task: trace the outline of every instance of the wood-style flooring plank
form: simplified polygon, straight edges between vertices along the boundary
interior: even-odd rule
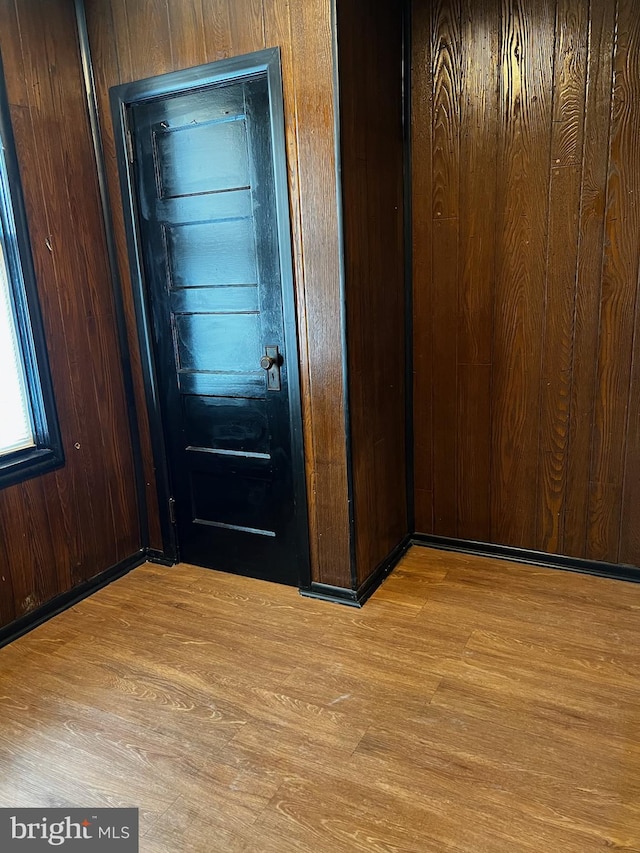
[[[302,598],[293,589],[189,566],[143,566],[0,651],[0,806],[49,806],[80,802],[97,806],[129,805],[141,808],[141,853],[312,853],[390,853],[537,853],[541,850],[592,853],[604,849],[640,851],[640,657],[636,643],[640,618],[640,586],[414,546],[362,611]]]

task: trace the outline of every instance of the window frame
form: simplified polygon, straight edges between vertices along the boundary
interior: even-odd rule
[[[18,343],[22,355],[26,388],[29,400],[35,445],[0,455],[0,489],[46,473],[64,465],[64,456],[52,384],[44,330],[40,308],[26,213],[2,63],[0,58],[0,239],[3,245],[10,295],[13,305]]]

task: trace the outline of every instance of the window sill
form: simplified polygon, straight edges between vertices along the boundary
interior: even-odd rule
[[[30,448],[23,450],[0,456],[0,489],[19,483],[61,467],[64,463],[64,456],[61,449],[43,448]]]

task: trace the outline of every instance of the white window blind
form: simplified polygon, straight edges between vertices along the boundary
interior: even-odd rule
[[[33,446],[34,439],[29,410],[29,402],[26,390],[24,368],[14,320],[4,253],[0,241],[0,455]]]

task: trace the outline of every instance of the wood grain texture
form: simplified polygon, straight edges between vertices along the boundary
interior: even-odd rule
[[[576,287],[575,322],[572,368],[571,411],[569,426],[569,446],[564,534],[565,551],[582,557],[586,553],[587,515],[591,486],[589,477],[585,477],[585,462],[590,456],[598,343],[599,307],[601,288],[604,239],[604,213],[606,204],[612,86],[612,65],[615,43],[615,4],[594,0],[591,5],[587,99],[585,109],[584,147],[580,209],[580,227]]]
[[[16,619],[15,598],[12,574],[8,571],[9,559],[9,553],[3,536],[0,540],[0,559],[4,568],[0,573],[0,624],[7,625]]]
[[[619,560],[635,564],[640,563],[640,534],[636,521],[640,507],[640,336],[638,332],[638,293],[636,289],[632,355],[631,382],[627,415],[627,438],[625,449]],[[629,90],[627,94],[630,126],[637,143],[628,150],[628,156],[631,161],[633,181],[628,195],[639,192],[638,185],[640,181],[640,153],[637,142],[640,125],[640,34],[635,7],[620,6],[619,24],[627,33],[626,38],[629,45],[629,60],[627,68]],[[636,242],[631,247],[632,259],[635,253],[636,281],[640,273],[640,240],[638,236],[638,213],[636,200],[630,213],[631,239]]]
[[[618,4],[613,103],[611,122],[610,157],[605,229],[606,237],[602,276],[599,347],[590,479],[594,486],[589,506],[587,534],[587,554],[596,559],[603,559],[613,538],[619,537],[626,447],[629,423],[628,414],[633,346],[637,325],[638,266],[640,254],[640,210],[636,201],[640,190],[640,164],[637,141],[640,130],[640,110],[638,105],[640,56],[640,21],[635,3],[621,0]],[[639,475],[636,468],[631,477]]]
[[[346,444],[341,356],[337,205],[334,122],[332,45],[330,4],[324,0],[293,6],[283,0],[243,0],[242,4],[223,0],[144,0],[113,0],[107,3],[88,0],[87,15],[91,47],[99,51],[97,82],[102,125],[105,130],[109,184],[114,202],[120,271],[125,285],[130,345],[137,351],[135,324],[108,101],[108,87],[124,82],[256,50],[277,45],[282,47],[290,194],[299,332],[313,577],[316,581],[350,587],[348,506],[346,475]],[[154,491],[153,469],[148,424],[144,415],[141,419],[147,480]],[[133,364],[139,398],[143,388],[138,357]]]
[[[434,371],[431,323],[433,294],[432,277],[432,228],[431,203],[433,138],[432,131],[433,118],[431,36],[431,18],[430,3],[412,3],[411,78],[411,135],[413,152],[420,152],[420,156],[412,156],[411,167],[412,218],[411,227],[412,242],[413,366],[413,426],[414,448],[415,516],[417,530],[434,533],[433,508],[433,377]]]
[[[290,4],[290,13],[297,128],[297,163],[300,193],[300,221],[304,267],[304,277],[297,295],[304,303],[307,351],[302,357],[302,372],[308,376],[311,417],[311,444],[307,443],[306,453],[311,455],[312,488],[308,489],[312,522],[317,538],[317,566],[312,568],[313,578],[325,583],[348,586],[350,537],[347,492],[345,409],[342,364],[340,269],[337,247],[338,231],[335,144],[335,115],[330,4],[323,0],[311,0],[302,4]]]
[[[588,6],[571,0],[557,0],[553,92],[553,119],[551,129],[549,201],[542,367],[540,405],[541,409],[538,468],[538,497],[536,540],[545,552],[563,552],[563,526],[566,497],[571,378],[576,293],[575,289],[578,246],[585,101],[587,66]]]
[[[503,4],[501,53],[500,120],[496,230],[498,237],[497,270],[494,310],[494,350],[492,430],[492,540],[535,548],[535,521],[540,401],[541,360],[543,349],[543,321],[550,165],[549,144],[553,99],[552,78],[554,50],[554,11],[550,2],[543,0],[535,4],[523,2]]]
[[[17,4],[3,2],[0,8],[0,41],[27,212],[35,268],[66,462],[63,469],[0,491],[0,526],[3,542],[3,591],[12,597],[0,607],[0,620],[4,625],[136,552],[140,546],[132,457],[108,263],[72,4],[62,2]]]
[[[461,65],[460,0],[438,0],[432,4],[432,96],[433,100],[432,195],[432,247],[431,254],[433,295],[432,308],[432,347],[438,355],[432,374],[433,438],[433,476],[434,530],[453,537],[457,527],[457,501],[456,496],[458,477],[457,432],[458,349],[457,332],[448,328],[447,319],[458,312],[460,211],[460,127]]]
[[[227,58],[232,54],[232,43],[230,3],[226,0],[202,0],[203,18],[203,25],[207,62]],[[179,3],[180,14],[184,14],[184,3]],[[179,60],[176,67],[180,67]]]
[[[172,64],[176,64],[176,57],[187,67],[203,64],[206,60],[207,53],[205,45],[204,12],[202,0],[195,0],[187,4],[168,1],[169,33],[171,42]]]
[[[131,61],[130,69],[131,79],[140,79],[151,74],[159,74],[171,71],[174,65],[170,35],[168,0],[137,0],[133,2],[126,0],[124,10],[127,27],[128,49],[127,53]]]
[[[537,514],[536,541],[545,552],[563,553],[563,526],[566,495],[571,383],[575,305],[575,281],[580,191],[580,168],[575,166],[553,167],[551,175],[545,298],[546,308],[544,322],[540,404],[541,412],[539,437]]]
[[[255,45],[265,46],[265,18],[263,8],[263,0],[236,0],[228,5],[231,37],[231,47],[234,55],[240,55],[256,49]]]
[[[459,364],[458,369],[458,415],[457,434],[459,459],[458,484],[456,491],[456,499],[458,524],[456,530],[464,529],[469,538],[478,541],[487,541],[490,537],[491,504],[490,500],[491,466],[490,444],[486,435],[491,419],[491,365],[479,364]]]
[[[107,496],[106,507],[89,502],[90,522],[99,553],[107,554],[124,539],[130,541],[130,519],[136,515],[135,496],[127,477],[131,477],[132,463],[114,317],[113,300],[110,285],[94,161],[79,70],[72,10],[56,15],[44,34],[35,9],[20,19],[26,78],[33,80],[38,93],[29,106],[35,138],[45,139],[46,130],[54,134],[58,143],[39,146],[40,176],[48,219],[48,241],[59,288],[58,295],[64,326],[69,362],[69,376],[81,428],[72,449],[82,455],[89,493]],[[65,54],[60,55],[60,44],[77,63],[65,74]],[[137,551],[128,544],[113,563]],[[70,281],[77,282],[75,293],[65,284]],[[75,251],[67,251],[65,244],[73,240]],[[85,580],[81,569],[75,581]],[[92,365],[87,375],[83,372],[86,364]]]
[[[342,0],[337,9],[338,59],[340,98],[340,138],[344,234],[350,426],[353,478],[357,582],[362,583],[407,534],[405,426],[405,382],[403,370],[405,347],[405,304],[403,218],[402,10],[382,2],[365,3],[360,0]]]
[[[461,7],[462,78],[465,82],[460,104],[461,115],[460,162],[467,165],[460,172],[459,286],[458,295],[458,367],[457,430],[458,466],[456,490],[458,528],[466,530],[470,538],[482,541],[490,538],[491,498],[491,366],[493,354],[493,293],[495,278],[495,229],[498,114],[498,30],[496,26],[498,0],[466,0]]]
[[[597,0],[487,0],[416,2],[413,6],[413,155],[415,478],[418,529],[581,557],[639,564],[640,542],[634,520],[640,498],[640,442],[637,323],[640,224],[636,200],[640,178],[638,92],[640,46],[637,3]],[[443,216],[452,210],[450,232],[433,239],[426,225],[431,211]],[[454,55],[441,30],[454,27],[459,19],[461,48]],[[460,156],[446,159],[442,153],[458,133]],[[459,105],[450,94],[459,80]],[[455,422],[457,435],[446,434]]]
[[[636,642],[640,586],[414,547],[362,610],[325,606],[284,587],[181,565],[171,570],[145,565],[0,651],[3,680],[0,721],[0,806],[44,806],[80,801],[98,807],[132,802],[140,808],[142,853],[209,851],[224,853],[352,853],[358,851],[537,853],[541,850],[587,853],[608,849],[634,851],[640,847],[639,659]]]
[[[162,551],[162,538],[159,519],[157,489],[146,406],[140,354],[135,331],[135,312],[129,278],[122,206],[119,202],[119,185],[116,161],[115,141],[111,122],[100,121],[107,180],[118,259],[118,269],[122,286],[122,293],[127,329],[129,355],[131,359],[136,407],[139,423],[140,442],[148,511],[149,546]],[[86,4],[88,20],[92,26],[91,35],[91,46],[97,97],[101,117],[109,114],[108,80],[115,74],[118,83],[121,75],[126,79],[130,79],[131,58],[128,44],[118,52],[114,36],[115,24],[126,27],[125,10],[121,2],[114,3],[112,7],[89,0]]]

